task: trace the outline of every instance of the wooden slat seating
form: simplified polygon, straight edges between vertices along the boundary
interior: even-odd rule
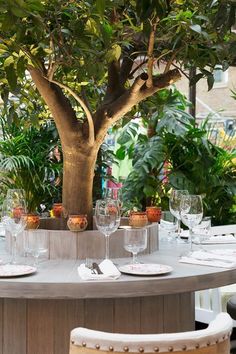
[[[203,290],[195,293],[195,320],[203,323],[208,324],[214,319],[217,314],[223,311],[226,311],[226,305],[228,300],[232,295],[236,294],[236,284],[231,284],[231,285],[219,288]],[[211,228],[211,232],[212,236],[223,235],[231,234],[236,236],[236,225],[227,225],[225,226],[217,226]],[[219,247],[226,248],[230,248],[230,244],[219,244]],[[233,323],[233,327],[236,327],[236,322],[234,319]]]
[[[70,354],[98,354],[113,353],[117,354],[126,353],[134,353],[138,354],[143,353],[159,353],[166,354],[172,352],[176,354],[184,353],[199,354],[230,354],[230,349],[229,340],[232,328],[232,320],[227,313],[221,313],[209,324],[208,328],[203,330],[177,333],[153,334],[123,334],[103,332],[92,330],[85,328],[75,328],[71,333]]]

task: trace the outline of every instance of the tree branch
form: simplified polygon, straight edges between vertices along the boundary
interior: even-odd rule
[[[181,49],[177,50],[178,51],[172,53],[171,57],[168,61],[165,68],[164,73],[168,72],[169,71],[172,64],[177,54],[180,50]]]
[[[129,57],[130,56],[125,56],[123,59],[121,66],[120,73],[120,83],[123,87],[130,76],[130,72],[134,63],[134,60]]]
[[[153,73],[153,64],[154,60],[153,53],[155,41],[155,35],[157,24],[157,18],[154,23],[153,25],[152,23],[152,29],[149,37],[149,41],[147,54],[148,58],[147,68],[148,78],[146,84],[148,88],[152,87],[153,81],[152,83]]]
[[[35,67],[29,66],[28,69],[33,80],[42,97],[48,106],[56,123],[58,130],[60,136],[64,135],[64,141],[66,140],[69,146],[71,142],[71,136],[76,135],[79,140],[82,137],[79,135],[78,124],[75,113],[69,101],[63,94],[60,88],[54,84],[52,84],[46,79],[41,71]]]
[[[130,89],[130,94],[132,95],[136,94],[148,79],[148,74],[144,73],[141,74],[141,75],[136,78],[133,84]]]
[[[94,137],[94,126],[92,114],[87,106],[83,100],[71,89],[67,86],[57,81],[53,80],[52,80],[48,82],[51,82],[64,89],[70,93],[81,106],[85,113],[87,118],[89,129],[89,137],[88,139],[89,145],[93,145],[94,143],[95,138]]]
[[[124,88],[120,83],[120,65],[118,61],[113,61],[109,64],[108,69],[108,83],[106,93],[104,99],[104,103],[108,104],[114,100],[118,97],[124,92]]]
[[[180,72],[176,69],[175,69],[168,72],[153,78],[153,86],[149,88],[146,85],[146,80],[148,79],[148,75],[144,73],[137,77],[130,89],[125,91],[122,95],[110,104],[101,106],[95,114],[95,119],[96,123],[95,127],[96,135],[96,143],[101,142],[105,135],[107,129],[122,117],[128,112],[136,105],[147,98],[152,95],[159,90],[169,86],[181,78]],[[96,119],[97,116],[101,119]]]
[[[136,71],[140,69],[143,65],[147,63],[148,59],[146,59],[140,63],[131,71],[129,75],[129,79],[132,79]]]
[[[153,79],[153,86],[159,90],[168,86],[179,80],[181,77],[181,75],[178,69],[174,69],[164,73],[157,76]]]

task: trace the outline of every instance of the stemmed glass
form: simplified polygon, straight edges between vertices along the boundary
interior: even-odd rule
[[[99,231],[105,235],[106,246],[105,257],[107,259],[109,259],[109,238],[111,234],[117,230],[120,224],[120,209],[117,201],[115,200],[109,199],[106,199],[102,200],[97,200],[96,202],[95,213],[95,219],[96,225]]]
[[[200,195],[182,195],[180,206],[180,214],[182,222],[189,228],[189,236],[190,250],[190,254],[192,251],[192,244],[193,228],[198,225],[201,221],[203,216],[203,208],[202,199]]]
[[[26,225],[26,203],[24,197],[24,191],[19,189],[11,189],[13,190],[8,190],[6,199],[3,206],[2,213],[2,221],[7,231],[11,232],[12,238],[12,257],[11,264],[16,264],[16,249],[17,245],[16,243],[18,234],[22,232]]]
[[[133,264],[138,263],[140,263],[137,258],[138,253],[146,249],[147,247],[147,229],[145,228],[132,228],[130,229],[125,229],[124,240],[124,247],[127,251],[132,253],[133,256],[132,261]]]
[[[180,237],[181,231],[181,222],[180,209],[181,197],[184,195],[189,195],[188,190],[177,190],[173,189],[171,192],[169,200],[169,208],[171,213],[177,220],[177,238],[179,242],[181,241]]]
[[[118,201],[118,204],[121,210],[122,204],[122,189],[120,188],[107,188],[105,191],[105,197],[106,199],[110,199]]]

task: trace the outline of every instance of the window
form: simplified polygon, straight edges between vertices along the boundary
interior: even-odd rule
[[[222,67],[221,65],[217,65],[214,70],[213,73],[215,82],[214,83],[214,88],[220,87],[224,87],[227,86],[228,80],[228,70],[224,71],[223,72]]]

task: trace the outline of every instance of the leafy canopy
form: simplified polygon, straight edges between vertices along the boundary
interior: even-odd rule
[[[181,1],[149,0],[96,0],[74,0],[70,1],[58,0],[0,0],[0,69],[2,92],[8,84],[11,92],[18,95],[21,90],[25,90],[25,76],[27,67],[31,65],[45,71],[45,75],[50,76],[59,81],[65,83],[74,90],[80,93],[84,90],[88,96],[94,110],[103,95],[103,85],[107,78],[107,66],[111,61],[128,56],[135,60],[136,57],[145,55],[152,22],[155,18],[157,22],[154,50],[153,54],[158,64],[162,62],[169,63],[175,62],[182,70],[191,66],[197,66],[200,71],[193,80],[197,81],[202,77],[207,77],[209,88],[213,85],[213,78],[212,71],[216,64],[221,64],[225,70],[236,56],[235,34],[230,29],[235,20],[235,3],[230,1],[204,0]],[[78,117],[82,115],[80,108],[78,108]]]

